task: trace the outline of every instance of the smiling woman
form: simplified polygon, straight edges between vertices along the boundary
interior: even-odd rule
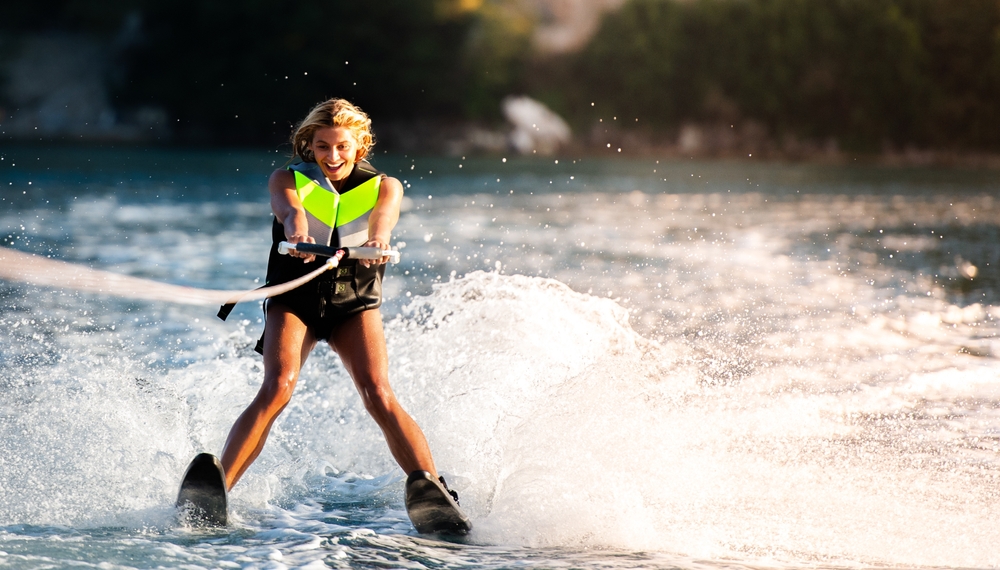
[[[346,129],[350,134],[350,140],[358,146],[357,160],[364,159],[371,150],[375,142],[371,129],[371,122],[368,116],[356,106],[343,99],[332,99],[314,107],[300,125],[292,137],[292,141],[296,154],[306,161],[316,162],[316,156],[312,147],[314,136],[317,130],[337,127]],[[323,145],[329,146],[328,142],[322,141]],[[355,159],[352,155],[350,159],[352,163]]]
[[[257,396],[234,424],[221,457],[227,488],[232,488],[260,453],[274,421],[289,402],[302,365],[319,340],[326,341],[339,356],[352,378],[366,408],[381,429],[394,458],[407,474],[419,476],[437,487],[439,477],[423,432],[399,404],[388,381],[388,360],[380,312],[382,279],[388,255],[379,259],[348,262],[313,281],[267,301],[265,332],[257,348],[264,356],[264,381]],[[379,172],[363,161],[374,142],[368,117],[358,108],[343,99],[331,99],[314,107],[292,136],[295,151],[301,162],[274,172],[268,182],[274,219],[267,281],[269,285],[299,278],[319,263],[312,254],[292,250],[291,258],[276,251],[279,243],[317,243],[336,246],[363,245],[389,250],[392,231],[398,220],[403,191],[400,182]]]
[[[367,156],[374,144],[368,116],[357,107],[342,99],[331,99],[315,107],[302,122],[292,137],[293,148],[301,161],[287,169],[276,170],[272,176],[272,206],[284,230],[293,229],[300,213],[306,217],[307,232],[300,234],[286,234],[291,243],[305,242],[339,246],[365,244],[369,239],[368,222],[379,220],[383,229],[382,244],[388,246],[389,232],[398,219],[398,202],[391,199],[384,200],[378,216],[388,215],[388,219],[368,219],[363,216],[377,206],[383,183],[386,191],[401,196],[402,188],[394,178],[385,178],[367,164],[354,168]],[[280,195],[276,202],[274,186]],[[303,208],[294,208],[296,200]]]

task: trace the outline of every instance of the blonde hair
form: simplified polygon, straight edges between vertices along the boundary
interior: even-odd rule
[[[335,127],[343,127],[349,129],[359,147],[358,161],[365,158],[369,153],[375,142],[371,127],[371,120],[360,108],[343,99],[333,98],[319,104],[314,107],[296,129],[292,137],[294,154],[309,162],[315,162],[315,157],[309,147],[317,130],[322,128]]]

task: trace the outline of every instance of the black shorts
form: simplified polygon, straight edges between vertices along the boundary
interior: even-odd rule
[[[265,304],[265,313],[270,306],[281,305],[301,319],[309,328],[318,340],[328,340],[335,328],[347,318],[363,311],[378,308],[382,302],[382,280],[385,269],[385,264],[374,265],[366,268],[354,260],[344,260],[340,266],[327,271],[311,281],[293,290],[271,298]],[[256,350],[263,355],[263,342],[266,328],[257,344]]]

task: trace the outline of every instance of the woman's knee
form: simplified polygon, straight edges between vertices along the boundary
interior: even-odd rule
[[[366,383],[365,387],[361,390],[364,404],[367,411],[377,420],[388,417],[395,414],[398,408],[398,403],[391,389],[387,383]]]
[[[297,381],[297,373],[287,372],[267,376],[264,381],[261,387],[257,397],[258,402],[266,408],[278,412],[285,407],[290,400]]]

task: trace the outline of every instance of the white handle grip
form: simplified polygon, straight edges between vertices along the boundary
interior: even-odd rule
[[[362,259],[371,260],[380,259],[381,257],[388,256],[391,263],[398,263],[400,259],[400,251],[393,249],[383,249],[375,247],[350,247],[344,248],[347,252],[347,257],[353,259]]]
[[[349,247],[341,249],[345,252],[345,258],[358,259],[375,260],[385,256],[389,257],[391,263],[398,263],[400,258],[400,251],[393,249],[384,249],[373,247]],[[294,244],[283,241],[278,244],[278,252],[282,255],[286,255],[291,251],[300,249],[305,252],[327,257],[332,257],[338,250],[330,247],[314,244],[305,243],[299,244]]]

